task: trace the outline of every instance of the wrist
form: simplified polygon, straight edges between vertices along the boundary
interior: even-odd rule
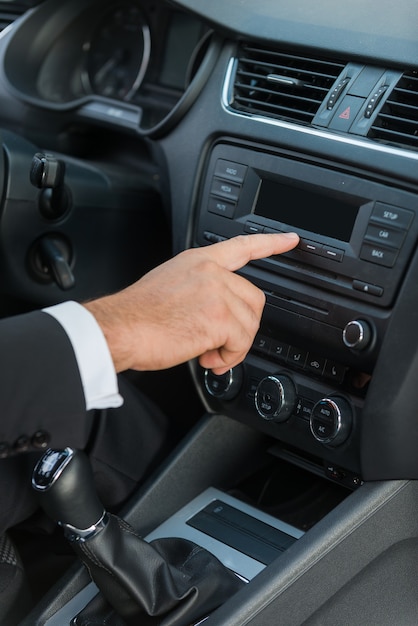
[[[112,296],[107,296],[84,304],[82,305],[93,315],[103,334],[107,343],[114,366],[116,372],[119,373],[131,368],[129,341],[124,339],[124,334],[125,326],[118,311],[118,307],[114,305]]]

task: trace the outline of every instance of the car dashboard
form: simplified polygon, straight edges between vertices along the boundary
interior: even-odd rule
[[[294,514],[283,518],[298,540],[278,558],[259,570],[246,589],[207,618],[207,624],[345,624],[347,602],[355,623],[390,624],[396,611],[402,624],[416,621],[417,613],[409,573],[418,535],[416,520],[418,361],[416,289],[418,274],[418,75],[417,4],[412,0],[380,3],[378,8],[361,0],[345,4],[273,1],[133,0],[48,1],[18,5],[21,13],[0,36],[0,96],[5,152],[10,161],[8,176],[24,163],[25,173],[38,146],[67,160],[66,174],[75,209],[61,216],[39,214],[37,196],[27,179],[17,191],[8,183],[3,215],[1,264],[6,301],[4,312],[62,300],[68,295],[79,300],[125,284],[135,277],[134,265],[144,271],[161,260],[188,247],[206,246],[242,234],[297,231],[301,240],[295,251],[250,263],[239,272],[265,292],[266,304],[259,331],[244,362],[220,377],[190,362],[190,383],[201,402],[203,416],[168,463],[127,508],[126,515],[145,537],[171,531],[178,511],[197,515],[190,502],[207,507],[213,487],[237,496],[236,484],[252,485],[248,475],[267,456],[278,471],[271,472],[264,488],[280,494],[299,472],[320,479],[329,502],[314,521]],[[78,280],[65,294],[39,259],[38,242],[47,235],[64,253]],[[31,615],[32,624],[61,624],[64,600],[54,597]],[[86,581],[78,572],[66,582],[75,598]],[[107,214],[117,215],[118,229],[109,231],[99,224]],[[25,218],[17,220],[12,208],[24,203]],[[259,507],[256,500],[243,508],[252,516]],[[171,491],[173,477],[183,489]],[[102,276],[103,261],[109,268],[108,276]],[[387,572],[380,590],[375,584]],[[190,390],[181,389],[185,404]]]

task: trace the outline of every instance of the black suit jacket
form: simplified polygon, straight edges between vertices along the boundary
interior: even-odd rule
[[[82,448],[86,442],[91,423],[85,408],[85,400],[78,368],[71,343],[61,325],[51,316],[41,310],[10,318],[0,320],[0,457],[5,457],[20,452],[48,447],[64,447],[68,445]]]

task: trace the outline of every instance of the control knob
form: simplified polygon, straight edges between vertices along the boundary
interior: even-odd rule
[[[348,322],[343,331],[343,343],[349,348],[358,351],[364,350],[366,348],[371,344],[372,338],[372,330],[368,322],[360,319]]]
[[[317,441],[335,447],[341,444],[348,439],[352,425],[353,414],[351,405],[345,398],[338,396],[331,396],[320,400],[313,407],[310,418],[310,428],[313,435]]]
[[[270,375],[262,379],[258,385],[255,394],[255,405],[258,412],[264,419],[276,422],[284,422],[291,416],[296,404],[296,391],[295,386],[291,378],[284,374],[274,375]]]
[[[222,375],[217,375],[207,368],[204,373],[204,382],[206,390],[211,396],[224,400],[230,400],[236,397],[241,389],[243,378],[243,370],[241,365],[237,366],[237,367],[230,369]]]

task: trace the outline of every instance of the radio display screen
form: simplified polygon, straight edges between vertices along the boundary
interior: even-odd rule
[[[297,187],[268,179],[262,179],[254,210],[254,214],[283,223],[297,230],[298,228],[346,242],[350,240],[353,228],[359,209],[359,203],[358,198],[356,205],[311,189]]]

